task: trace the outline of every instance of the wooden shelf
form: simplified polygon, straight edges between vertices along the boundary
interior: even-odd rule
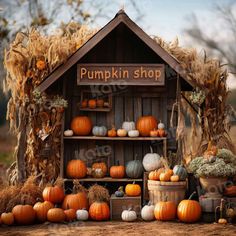
[[[89,108],[80,108],[81,111],[85,111],[96,112],[110,112],[111,110],[111,108],[93,108],[95,109]]]
[[[143,180],[142,178],[136,179],[125,178],[117,179],[109,177],[106,177],[102,178],[87,178],[77,179],[82,182],[82,181],[85,182],[135,182],[133,181],[138,182],[142,182]],[[72,181],[75,179],[65,179],[65,181]]]
[[[74,136],[68,137],[64,136],[64,139],[82,140],[118,140],[123,141],[121,140],[128,141],[138,141],[136,140],[143,141],[160,141],[167,140],[167,137],[159,138],[161,137],[133,137],[135,138],[127,137],[106,137],[90,136]]]

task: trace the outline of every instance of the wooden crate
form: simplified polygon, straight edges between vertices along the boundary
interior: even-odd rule
[[[136,211],[137,215],[140,215],[141,209],[141,196],[137,197],[130,197],[126,196],[122,197],[117,197],[113,194],[110,199],[110,216],[111,220],[120,220],[122,211],[127,209],[131,208]]]
[[[160,181],[148,180],[149,200],[154,204],[155,204],[160,201],[165,201],[165,200],[167,196],[168,201],[172,201],[176,203],[176,205],[178,205],[180,201],[184,199],[185,198],[186,186],[187,186],[186,181],[174,182],[166,182]]]
[[[209,198],[202,196],[199,197],[199,202],[201,206],[203,212],[213,213],[215,212],[215,208],[220,205],[221,199],[222,198]]]

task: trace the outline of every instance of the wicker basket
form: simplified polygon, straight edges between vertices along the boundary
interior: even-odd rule
[[[158,181],[148,180],[148,186],[149,196],[149,200],[154,204],[155,204],[160,201],[165,201],[167,197],[168,201],[172,201],[176,203],[176,205],[178,205],[180,201],[184,199],[185,198],[186,186],[187,186],[186,181],[174,182],[168,182]]]

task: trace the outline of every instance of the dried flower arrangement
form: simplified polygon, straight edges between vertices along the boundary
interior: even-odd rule
[[[212,157],[208,159],[204,157],[197,157],[191,161],[188,167],[188,171],[193,174],[197,177],[230,177],[236,175],[236,157],[230,150],[224,149],[219,149],[217,154],[216,157]]]
[[[84,26],[81,26],[75,23],[70,23],[57,35],[46,36],[34,29],[26,33],[18,33],[15,39],[11,44],[9,49],[5,53],[4,63],[7,70],[7,74],[5,82],[5,90],[10,91],[11,95],[8,105],[7,119],[10,121],[10,130],[16,134],[18,138],[15,157],[20,156],[23,151],[23,162],[18,162],[14,163],[9,170],[9,182],[12,183],[26,179],[30,175],[40,175],[42,182],[46,183],[56,179],[59,174],[61,123],[62,114],[68,103],[60,96],[50,97],[45,93],[41,94],[36,90],[37,86],[45,79],[48,74],[61,64],[90,38],[95,32]],[[17,172],[20,168],[22,173]]]
[[[97,201],[98,202],[106,202],[108,203],[110,199],[109,191],[104,187],[97,184],[95,184],[89,188],[88,191],[88,195],[89,203],[90,205],[95,202]]]

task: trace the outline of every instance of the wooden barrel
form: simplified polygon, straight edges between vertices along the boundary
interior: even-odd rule
[[[178,205],[180,201],[184,199],[185,198],[186,186],[186,181],[174,182],[166,182],[160,181],[148,180],[148,186],[149,196],[149,200],[154,204],[155,204],[160,201],[165,201],[166,197],[168,200],[168,201],[172,201],[176,203],[176,205]]]

